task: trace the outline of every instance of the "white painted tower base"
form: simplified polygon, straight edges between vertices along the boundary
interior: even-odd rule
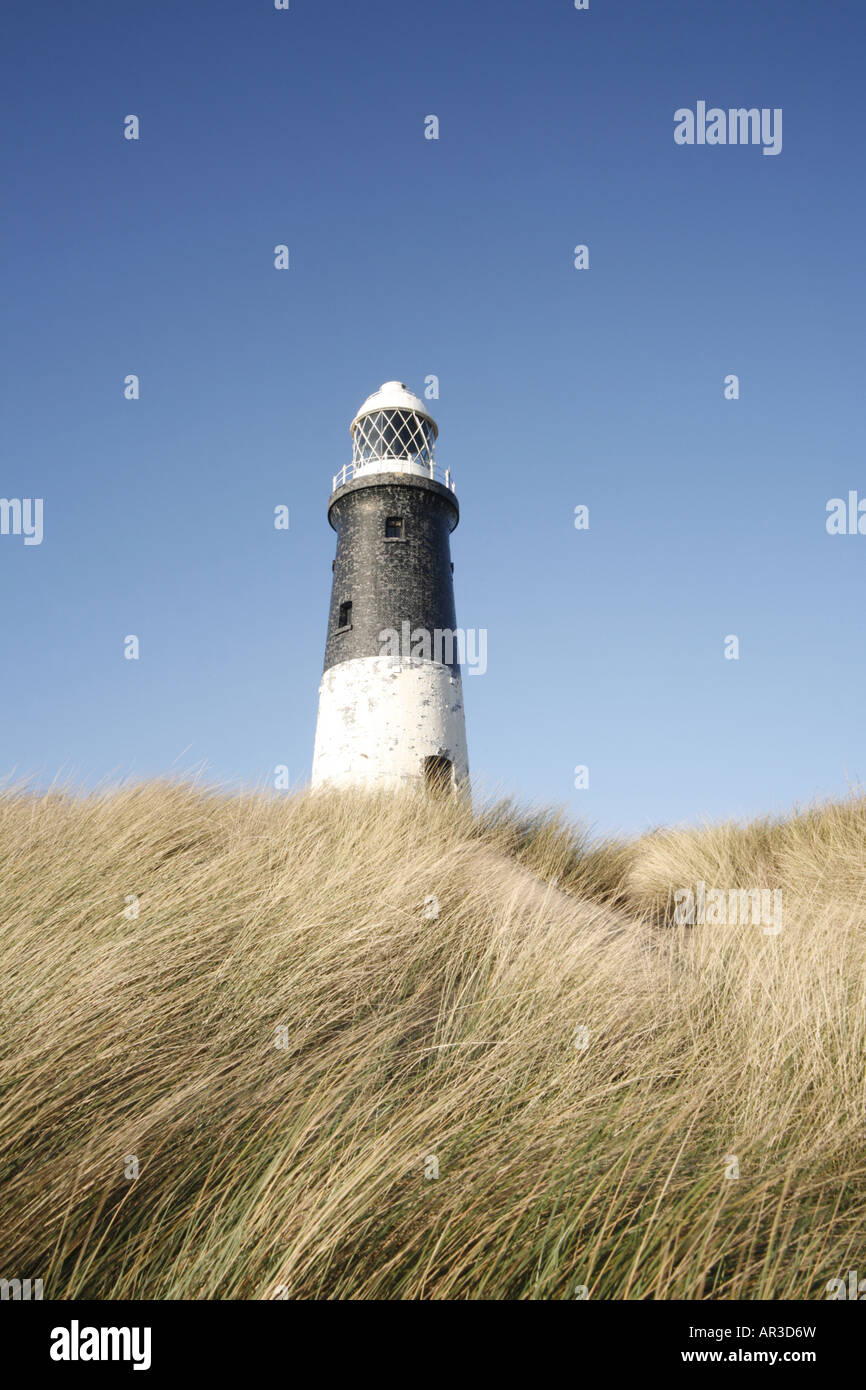
[[[461,677],[440,663],[421,660],[401,660],[388,655],[357,658],[334,665],[326,671],[319,690],[319,705],[312,770],[312,789],[361,787],[373,790],[411,786],[423,788],[425,759],[441,756],[452,761],[454,787],[468,787],[468,763]]]

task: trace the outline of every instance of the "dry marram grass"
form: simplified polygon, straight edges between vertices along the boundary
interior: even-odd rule
[[[46,1298],[571,1298],[584,1285],[593,1298],[811,1298],[864,1257],[864,926],[866,803],[856,798],[777,822],[654,833],[634,841],[596,845],[554,815],[521,816],[507,803],[483,810],[412,798],[222,795],[191,786],[156,783],[87,797],[9,791],[0,803],[3,917],[0,1246],[4,1276],[43,1277]],[[724,887],[775,886],[784,891],[784,929],[671,925],[672,891],[701,879]],[[139,915],[123,915],[133,894]],[[124,1176],[133,1155],[140,1176]]]

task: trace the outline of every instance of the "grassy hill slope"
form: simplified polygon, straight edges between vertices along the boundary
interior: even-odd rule
[[[96,797],[7,795],[0,800],[2,911],[2,1063],[0,1067],[0,1277],[44,1278],[46,1298],[575,1298],[791,1298],[822,1298],[827,1280],[865,1266],[866,1086],[866,801],[855,799],[778,822],[654,833],[634,842],[594,846],[552,816],[523,818],[505,804],[474,817],[465,806],[397,798],[227,796],[156,782]],[[785,921],[775,936],[758,925],[673,925],[673,893],[701,881],[713,887],[782,889]]]

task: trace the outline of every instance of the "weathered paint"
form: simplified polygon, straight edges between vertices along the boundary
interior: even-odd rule
[[[424,759],[431,756],[445,756],[453,762],[455,785],[459,788],[467,783],[468,767],[461,675],[439,663],[378,656],[353,659],[327,668],[319,690],[319,710],[313,762],[312,786],[387,788],[424,784]]]

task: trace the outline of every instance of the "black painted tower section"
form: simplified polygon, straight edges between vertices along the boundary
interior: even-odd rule
[[[456,622],[449,535],[460,520],[455,494],[438,482],[416,474],[383,472],[357,478],[333,492],[327,516],[337,535],[324,670],[351,659],[383,655],[380,633],[388,628],[401,632],[404,621],[428,632],[455,630]],[[456,659],[450,669],[460,674]]]

